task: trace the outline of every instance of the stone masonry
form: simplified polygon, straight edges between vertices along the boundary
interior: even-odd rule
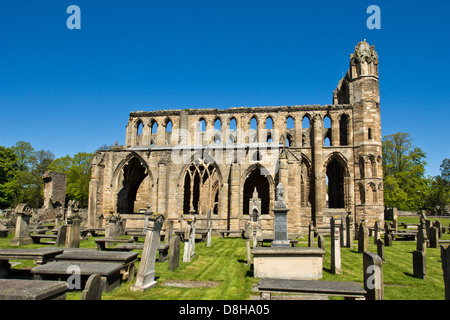
[[[330,105],[307,105],[256,107],[240,107],[225,109],[187,109],[131,112],[126,129],[126,142],[124,146],[115,145],[106,151],[97,151],[92,161],[88,216],[88,225],[94,227],[96,217],[102,213],[106,218],[111,210],[120,214],[127,222],[127,227],[143,227],[145,209],[149,203],[153,210],[164,215],[166,221],[173,221],[175,231],[179,226],[180,216],[187,218],[192,214],[196,215],[198,228],[206,228],[206,213],[211,209],[211,225],[213,229],[243,229],[250,218],[249,203],[255,188],[261,201],[261,224],[263,231],[273,231],[273,211],[275,204],[275,188],[281,182],[285,187],[284,199],[288,208],[288,231],[290,235],[299,235],[307,232],[310,221],[317,227],[329,227],[331,216],[345,217],[350,213],[355,224],[365,220],[369,227],[377,220],[379,225],[384,225],[383,209],[382,154],[378,65],[378,56],[373,46],[362,40],[350,56],[349,70],[339,82]]]

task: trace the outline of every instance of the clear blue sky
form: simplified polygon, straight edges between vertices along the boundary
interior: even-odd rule
[[[427,153],[427,174],[437,175],[443,158],[450,158],[449,138],[450,100],[449,88],[450,60],[449,22],[450,2],[445,0],[413,1],[356,0],[352,1],[251,1],[221,0],[162,1],[142,0],[117,1],[73,0],[69,1],[0,0],[0,145],[11,146],[20,140],[29,141],[36,150],[50,150],[58,157],[83,151],[90,152],[105,144],[124,143],[126,125],[130,111],[178,108],[224,108],[244,106],[331,104],[333,91],[349,66],[349,56],[358,42],[364,39],[376,47],[380,60],[380,75],[382,134],[387,135],[400,131],[410,133],[416,145]],[[81,30],[68,30],[66,8],[73,3],[81,8]],[[366,8],[373,3],[381,8],[381,30],[368,30]]]

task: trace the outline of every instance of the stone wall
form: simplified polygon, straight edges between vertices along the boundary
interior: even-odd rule
[[[108,215],[110,209],[121,214],[134,215],[150,203],[152,211],[164,214],[167,220],[175,220],[175,228],[179,228],[180,217],[196,214],[199,220],[205,219],[208,209],[212,212],[212,224],[215,229],[243,229],[249,218],[247,203],[255,186],[262,201],[262,230],[272,231],[275,186],[280,182],[286,187],[285,199],[289,209],[288,226],[290,234],[304,234],[311,220],[318,226],[329,226],[330,216],[345,216],[351,211],[357,223],[363,219],[370,224],[383,221],[383,200],[381,130],[378,79],[378,58],[373,47],[362,41],[355,49],[355,53],[350,56],[350,68],[333,93],[333,105],[307,105],[264,107],[244,107],[224,109],[199,109],[144,111],[131,112],[126,130],[126,142],[124,146],[114,146],[110,150],[96,152],[92,164],[88,220],[93,226],[97,214]]]

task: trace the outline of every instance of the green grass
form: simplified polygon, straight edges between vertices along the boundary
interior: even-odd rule
[[[180,267],[174,272],[168,271],[168,261],[162,263],[156,262],[156,279],[159,285],[144,292],[131,291],[130,287],[134,284],[135,280],[123,284],[112,292],[103,294],[102,299],[109,300],[248,300],[252,294],[252,285],[257,283],[258,279],[253,278],[252,268],[246,265],[246,241],[238,238],[225,238],[213,237],[211,247],[206,247],[204,243],[196,243],[196,254],[190,263],[180,262]],[[440,249],[427,248],[426,263],[427,277],[424,281],[413,277],[412,252],[417,245],[412,241],[394,241],[392,247],[385,247],[385,256],[386,260],[383,265],[384,294],[385,300],[444,300],[444,286],[440,258]],[[357,252],[357,240],[352,248],[341,248],[341,257],[343,274],[335,275],[330,273],[330,237],[325,237],[325,249],[327,253],[324,261],[323,280],[340,281],[351,281],[363,283],[363,267],[362,254]],[[215,287],[204,287],[188,288],[164,286],[164,282],[172,280],[197,281],[215,281],[221,284]],[[95,248],[94,237],[80,242],[80,248]],[[10,247],[8,242],[13,238],[12,234],[8,238],[0,239],[0,248]],[[80,290],[68,294],[67,299],[79,300],[81,296]],[[376,247],[373,243],[373,238],[369,237],[368,251],[376,253]],[[16,268],[33,266],[33,262],[23,260],[23,264],[16,266]],[[418,223],[418,218],[409,219],[404,222],[402,217],[399,222]],[[307,246],[307,238],[300,239],[299,246]],[[31,244],[23,248],[34,248],[47,246]],[[442,239],[450,239],[450,234],[444,234]],[[183,250],[183,242],[181,248],[181,257]]]

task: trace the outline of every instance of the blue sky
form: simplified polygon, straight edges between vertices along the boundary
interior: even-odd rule
[[[376,47],[380,60],[380,78],[382,134],[387,135],[400,131],[410,133],[416,145],[427,153],[427,174],[437,175],[443,158],[450,158],[448,136],[450,101],[449,84],[450,64],[449,23],[450,2],[442,0],[416,1],[364,1],[244,1],[227,0],[219,1],[156,1],[146,0],[113,1],[75,0],[67,1],[1,0],[0,5],[0,145],[10,146],[21,140],[30,142],[36,150],[50,150],[58,157],[75,154],[80,151],[91,152],[104,144],[125,143],[125,126],[130,111],[182,108],[224,108],[244,106],[331,104],[333,91],[349,67],[349,56],[358,42],[364,39]],[[66,8],[73,3],[81,8],[81,30],[68,30]],[[381,10],[381,30],[369,30],[366,25],[368,5],[377,4]]]

